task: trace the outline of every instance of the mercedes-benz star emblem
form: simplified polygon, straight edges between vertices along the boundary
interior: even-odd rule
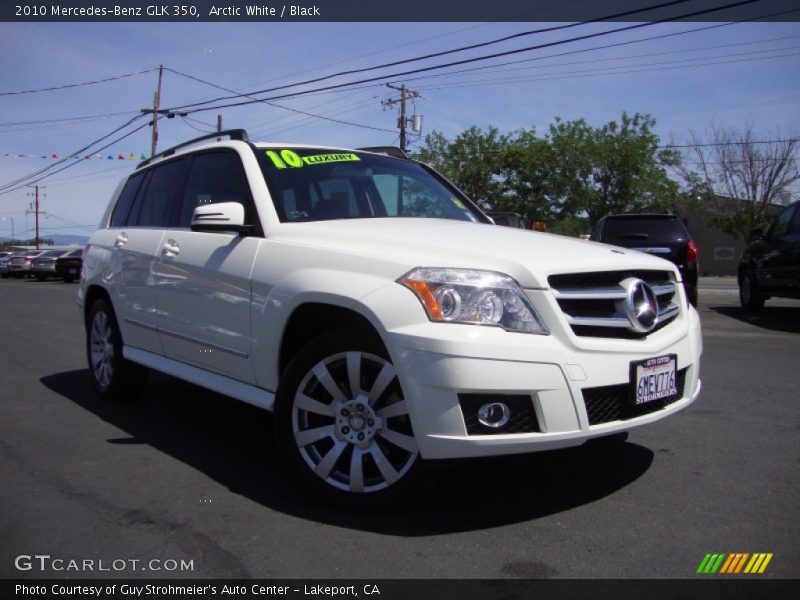
[[[634,331],[642,333],[652,331],[658,321],[658,303],[655,294],[648,284],[637,278],[629,278],[619,283],[626,291],[626,297],[624,303],[625,312],[631,324],[630,328]]]

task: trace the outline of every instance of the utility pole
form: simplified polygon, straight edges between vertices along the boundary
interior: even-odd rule
[[[407,127],[409,120],[406,116],[406,100],[420,97],[419,91],[409,90],[405,84],[397,86],[387,83],[387,87],[400,91],[400,98],[391,98],[380,103],[385,107],[390,107],[396,104],[400,104],[400,115],[398,121],[398,126],[400,130],[400,147],[405,153],[407,144]],[[421,129],[421,117],[414,116],[412,120],[413,130],[418,133]]]
[[[35,241],[36,249],[39,250],[40,239],[39,232],[39,218],[40,210],[39,195],[40,197],[39,190],[40,186],[38,184],[31,186],[26,186],[34,188],[34,197],[35,195],[34,210],[32,211],[25,211],[26,215],[30,212],[35,212]],[[32,195],[29,192],[28,196]]]
[[[176,116],[187,116],[188,112],[172,112],[168,110],[160,109],[160,100],[162,87],[163,65],[159,65],[159,70],[157,90],[154,94],[153,108],[142,108],[139,112],[152,114],[152,120],[150,124],[152,128],[151,157],[155,155],[157,150],[158,136],[158,121],[159,115],[165,116],[170,119]]]
[[[221,114],[217,116],[217,132],[221,132],[222,130],[222,116]]]
[[[152,120],[150,124],[152,128],[151,147],[151,156],[155,156],[157,147],[158,137],[158,115],[162,113],[160,109],[160,100],[162,84],[163,70],[163,65],[159,65],[157,91],[154,93],[153,108],[140,109],[140,112],[145,113],[150,113],[152,116]]]

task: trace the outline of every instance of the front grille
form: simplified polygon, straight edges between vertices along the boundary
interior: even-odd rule
[[[572,330],[578,336],[629,339],[643,339],[654,332],[665,327],[677,318],[679,311],[676,295],[677,285],[669,271],[639,270],[590,272],[553,275],[548,278],[548,282],[553,291],[554,295]],[[655,327],[649,332],[642,333],[632,330],[624,309],[626,291],[619,283],[630,278],[637,278],[648,284],[655,294],[658,304],[658,318]]]
[[[677,371],[676,385],[678,393],[675,397],[652,401],[647,403],[638,405],[634,404],[630,397],[631,386],[627,383],[616,385],[587,388],[582,389],[583,398],[590,426],[620,420],[627,420],[658,411],[682,398],[684,393],[685,380],[688,367]]]
[[[531,397],[526,395],[482,394],[460,393],[458,398],[468,435],[490,435],[541,432]],[[478,419],[478,410],[483,404],[501,402],[507,405],[509,409],[509,422],[501,428],[491,428],[480,423]]]

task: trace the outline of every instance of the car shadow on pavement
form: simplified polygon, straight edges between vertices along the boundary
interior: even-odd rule
[[[712,306],[708,308],[724,316],[730,317],[748,324],[775,331],[794,333],[800,333],[800,306],[772,306],[766,305],[760,312],[754,312],[735,306]]]
[[[595,445],[535,454],[487,458],[459,462],[438,470],[438,477],[420,497],[402,506],[382,513],[357,514],[330,507],[305,492],[285,470],[274,447],[272,414],[159,373],[153,373],[140,400],[124,403],[103,400],[93,390],[88,373],[81,369],[47,375],[40,380],[46,387],[128,434],[96,441],[99,453],[105,443],[120,445],[146,444],[204,473],[228,489],[276,511],[331,525],[398,536],[427,536],[495,527],[522,522],[568,510],[610,496],[644,474],[652,463],[653,451],[629,442],[611,446]]]

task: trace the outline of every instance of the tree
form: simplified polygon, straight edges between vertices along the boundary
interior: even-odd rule
[[[538,137],[534,129],[522,129],[510,138],[499,160],[498,169],[499,178],[502,183],[503,191],[496,199],[495,208],[499,210],[514,212],[522,215],[529,224],[535,220],[549,221],[554,218],[551,179],[553,168],[553,154],[548,140]]]
[[[797,162],[798,136],[782,139],[779,130],[766,134],[767,141],[755,135],[751,121],[739,129],[712,122],[705,138],[692,131],[690,135],[690,149],[685,152],[682,164],[677,167],[689,195],[698,200],[701,206],[709,215],[711,224],[721,230],[746,240],[754,228],[762,227],[766,220],[766,211],[771,204],[786,204],[797,191],[796,185],[800,178]]]
[[[486,132],[474,126],[458,135],[451,143],[439,131],[426,136],[425,146],[415,157],[428,163],[456,183],[466,194],[486,208],[520,213],[527,221],[544,220],[551,224],[551,229],[565,233],[585,232],[592,228],[599,218],[608,212],[673,207],[680,196],[679,185],[668,177],[665,166],[677,164],[678,156],[676,150],[659,150],[659,137],[651,130],[656,121],[648,115],[623,113],[620,123],[613,121],[599,127],[590,126],[584,119],[565,121],[557,118],[544,137],[539,137],[534,129],[524,129],[508,134],[501,134],[491,126]]]
[[[456,184],[465,194],[475,201],[492,207],[496,199],[502,192],[502,186],[496,175],[499,171],[499,165],[502,154],[508,143],[509,136],[500,134],[496,128],[491,127],[485,132],[474,126],[459,134],[451,143],[439,132],[435,131],[425,138],[425,145],[416,156],[417,159],[430,164]]]
[[[650,115],[622,113],[621,123],[613,121],[599,127],[592,127],[582,119],[566,122],[557,118],[551,126],[548,135],[554,156],[554,171],[552,175],[552,186],[562,215],[575,217],[586,214],[591,228],[605,213],[674,207],[680,197],[679,185],[670,179],[665,167],[676,163],[677,157],[674,151],[658,149],[659,137],[652,131],[655,121]]]

